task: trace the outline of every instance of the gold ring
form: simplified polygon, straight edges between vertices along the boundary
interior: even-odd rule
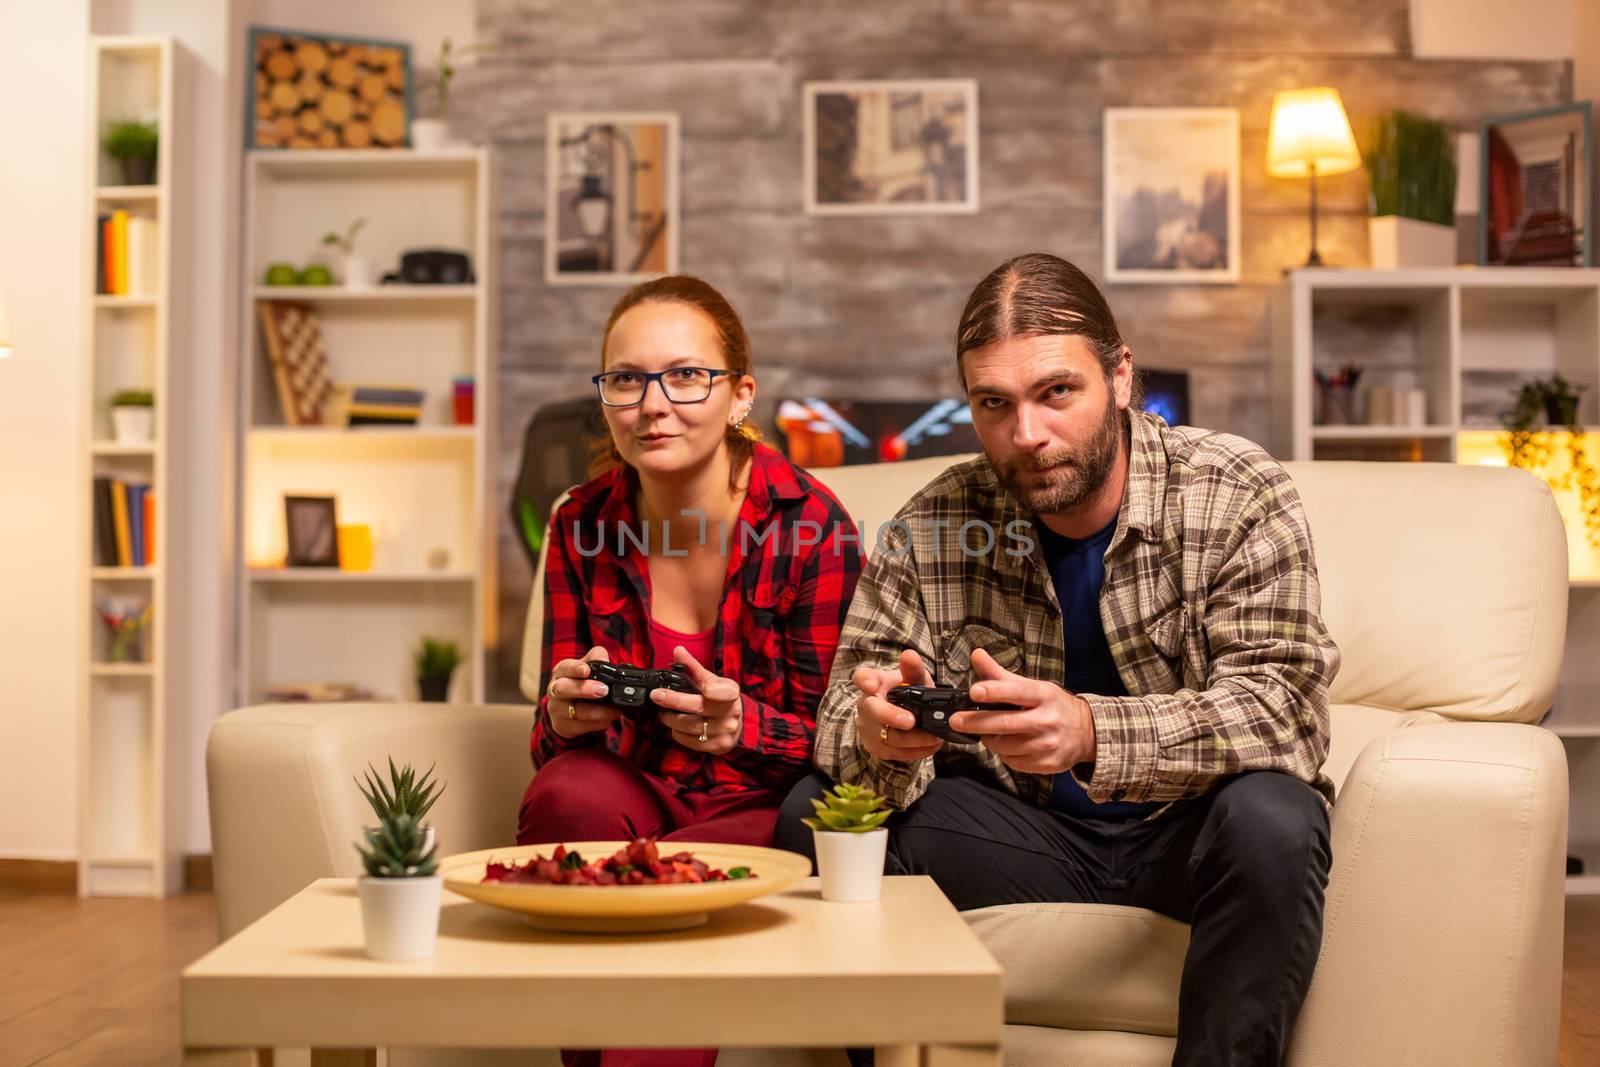
[[[889,728],[886,726],[881,726],[879,736],[882,743],[886,745],[889,744]]]
[[[569,703],[567,710],[567,717],[570,719],[576,719],[576,712],[575,705]]]
[[[708,741],[708,728],[709,720],[702,717],[701,727],[698,739],[699,742],[704,743]]]

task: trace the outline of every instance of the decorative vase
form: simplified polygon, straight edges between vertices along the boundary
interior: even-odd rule
[[[440,677],[419,677],[418,686],[421,700],[425,702],[446,702],[450,681],[450,675]]]
[[[151,441],[153,433],[153,406],[114,406],[111,410],[114,440],[119,444],[128,445],[146,444]]]
[[[446,121],[439,118],[420,118],[412,120],[410,125],[411,147],[419,153],[427,153],[438,152],[450,146]]]
[[[122,185],[153,185],[156,166],[156,156],[118,159],[115,163],[122,178]]]
[[[869,902],[879,899],[885,861],[888,831],[881,827],[864,833],[813,830],[823,900],[837,902]]]
[[[374,959],[391,961],[426,959],[432,957],[436,947],[442,889],[442,875],[436,874],[423,877],[388,878],[363,876],[357,880],[366,953]]]
[[[1576,424],[1577,420],[1578,397],[1547,397],[1545,401],[1546,417],[1551,429],[1567,427]]]
[[[1452,227],[1399,216],[1388,215],[1368,218],[1371,265],[1372,269],[1387,270],[1416,267],[1450,267],[1456,265],[1457,231]]]
[[[371,288],[374,274],[371,260],[363,253],[349,253],[344,256],[342,281],[346,288],[360,289]]]

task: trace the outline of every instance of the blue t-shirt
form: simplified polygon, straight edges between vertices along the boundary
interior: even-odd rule
[[[1076,539],[1055,534],[1040,521],[1034,523],[1062,612],[1066,666],[1065,687],[1072,692],[1114,697],[1128,695],[1112,656],[1100,616],[1100,596],[1105,574],[1104,555],[1116,528],[1116,519],[1088,538]],[[1066,813],[1104,819],[1121,819],[1142,816],[1162,806],[1158,803],[1094,803],[1069,772],[1055,774],[1052,785],[1051,807]]]

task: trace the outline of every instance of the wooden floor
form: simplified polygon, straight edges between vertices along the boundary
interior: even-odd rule
[[[178,971],[215,944],[215,904],[212,895],[195,893],[161,902],[105,899],[81,900],[67,896],[0,896],[0,1067],[91,1065],[126,1067],[178,1064]],[[1600,896],[1568,900],[1560,1067],[1593,1067],[1600,1062]]]

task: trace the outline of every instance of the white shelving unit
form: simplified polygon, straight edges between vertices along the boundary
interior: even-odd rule
[[[491,155],[480,148],[425,154],[407,150],[261,150],[247,154],[241,384],[237,566],[237,704],[261,702],[269,685],[349,681],[385,698],[417,699],[410,654],[424,635],[457,640],[465,659],[452,680],[451,701],[483,700],[486,651],[494,636],[494,542],[491,534],[494,349]],[[426,391],[423,415],[416,427],[286,426],[260,331],[257,304],[269,300],[297,301],[316,307],[333,379],[354,384],[409,385]],[[422,248],[458,249],[470,254],[476,281],[465,285],[271,286],[260,284],[269,263],[287,262],[301,268],[317,256],[323,233],[345,230],[357,218],[367,219],[357,244],[379,270],[394,270],[403,251]],[[285,495],[335,496],[339,522],[371,525],[376,543],[371,571],[286,567]],[[465,427],[452,423],[451,380],[459,374],[475,377],[475,422]],[[432,557],[439,548],[448,558],[441,568]]]
[[[185,487],[168,477],[174,430],[182,420],[184,366],[172,328],[175,206],[184,200],[174,181],[184,143],[182,51],[167,37],[93,37],[89,45],[86,142],[98,146],[108,122],[125,119],[158,121],[157,179],[154,185],[118,186],[112,162],[101,150],[90,154],[83,247],[85,422],[80,480],[85,521],[80,539],[84,645],[89,654],[79,684],[79,895],[160,896],[180,890],[184,792],[182,780],[183,700],[169,657],[180,633],[185,589],[181,540],[171,516],[183,514]],[[93,480],[102,475],[152,487],[157,503],[152,566],[105,566],[96,559]],[[97,295],[97,217],[118,209],[158,223],[154,292],[127,296]],[[152,620],[144,635],[144,662],[107,663],[107,635],[94,607],[108,598],[128,598],[149,604]],[[111,440],[110,397],[128,388],[153,390],[156,400],[153,437],[149,444],[121,445]]]
[[[1522,380],[1557,373],[1583,387],[1579,413],[1591,462],[1600,454],[1600,269],[1540,268],[1459,268],[1387,271],[1304,269],[1292,272],[1275,293],[1272,314],[1272,451],[1285,459],[1394,459],[1503,465],[1498,414],[1510,405]],[[1543,725],[1562,738],[1568,754],[1570,782],[1569,853],[1583,858],[1586,874],[1568,879],[1568,894],[1600,893],[1600,656],[1600,551],[1587,541],[1575,491],[1556,493],[1568,531],[1570,585],[1566,653],[1554,705]],[[1347,362],[1364,368],[1360,384],[1423,388],[1429,400],[1425,426],[1319,425],[1313,370],[1332,371]],[[1361,394],[1356,395],[1355,415],[1362,415]]]

